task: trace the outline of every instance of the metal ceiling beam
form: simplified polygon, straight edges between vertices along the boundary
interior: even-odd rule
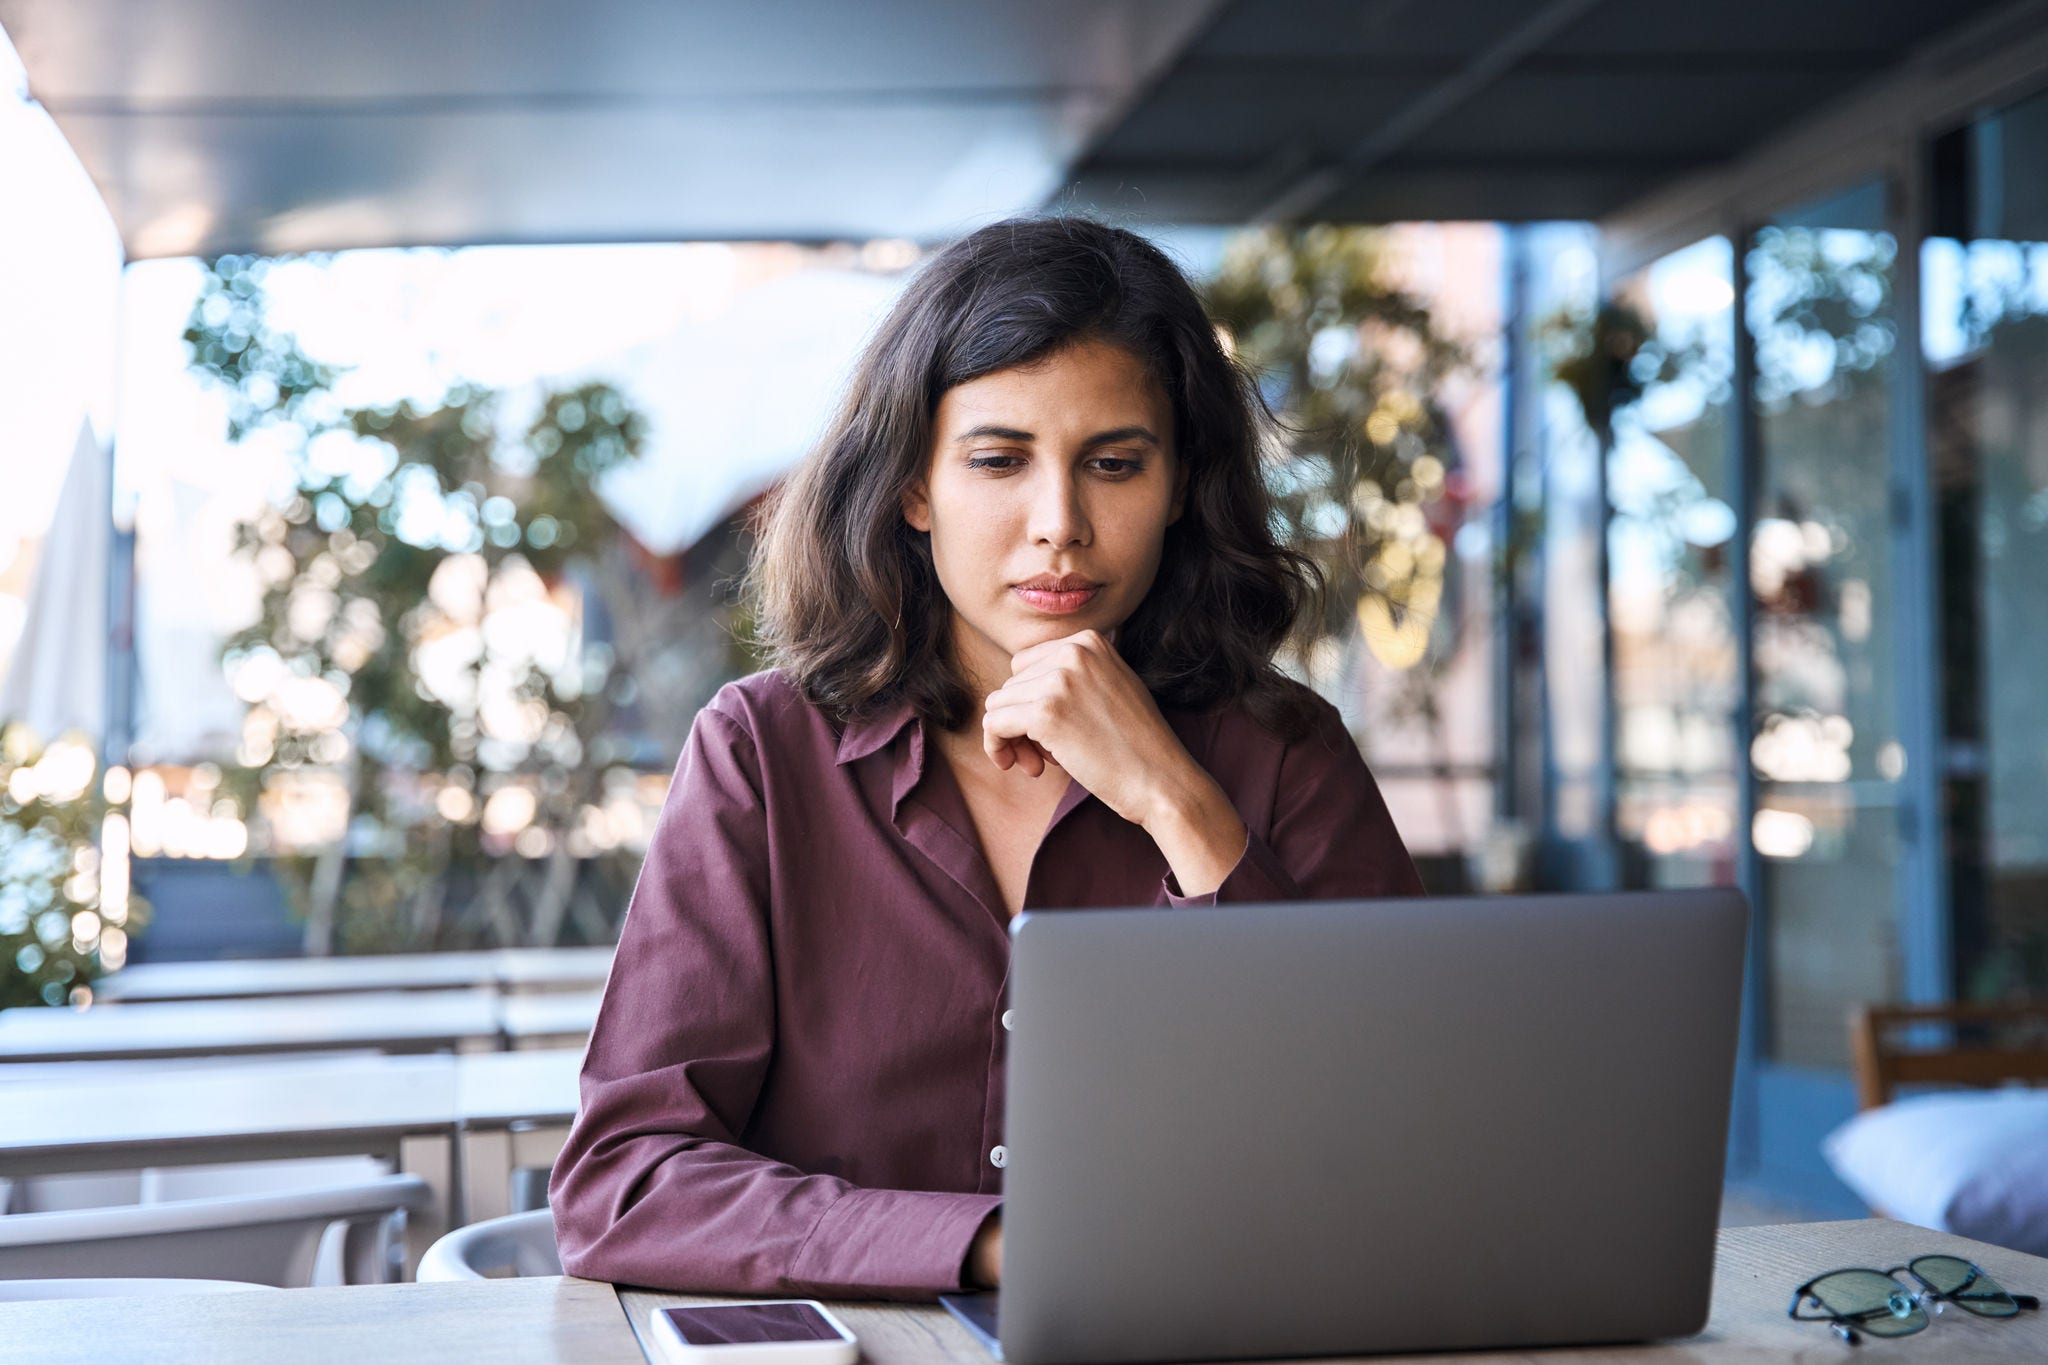
[[[1522,73],[1550,76],[1606,78],[1616,76],[1729,76],[1868,72],[1896,61],[1896,54],[1884,50],[1815,50],[1686,52],[1634,50],[1606,52],[1533,52],[1516,65]],[[1281,55],[1191,57],[1170,73],[1178,80],[1212,80],[1271,81],[1372,79],[1391,76],[1447,78],[1462,73],[1470,59],[1452,55],[1302,53]]]
[[[1486,88],[1545,43],[1599,5],[1603,0],[1551,0],[1532,16],[1474,55],[1462,68],[1403,107],[1331,165],[1318,166],[1289,185],[1252,216],[1260,224],[1290,223],[1313,217],[1346,183],[1383,161]]]
[[[1718,146],[1706,147],[1675,147],[1648,152],[1592,153],[1544,150],[1510,153],[1477,152],[1430,156],[1427,160],[1388,159],[1380,164],[1390,174],[1554,174],[1564,172],[1665,175],[1673,171],[1725,162],[1727,153]],[[1105,159],[1092,164],[1088,173],[1097,178],[1125,177],[1138,178],[1150,175],[1209,176],[1238,183],[1265,182],[1280,188],[1305,172],[1314,159],[1293,143],[1289,147],[1253,164],[1239,159],[1200,155]]]

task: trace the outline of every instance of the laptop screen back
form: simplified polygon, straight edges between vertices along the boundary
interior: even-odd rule
[[[1735,1052],[1746,912],[1738,892],[1714,891],[1025,914],[1014,925],[1006,1134],[1002,1347],[1010,1365],[1329,1354],[1638,1340],[1696,1332],[1706,1317]]]

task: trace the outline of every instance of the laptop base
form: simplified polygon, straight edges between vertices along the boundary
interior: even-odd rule
[[[996,1361],[1004,1359],[997,1331],[1000,1292],[995,1291],[940,1295],[939,1302],[960,1321]]]

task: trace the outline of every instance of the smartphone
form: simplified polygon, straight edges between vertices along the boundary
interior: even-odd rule
[[[651,1316],[651,1333],[667,1358],[678,1365],[853,1365],[860,1355],[856,1336],[817,1300],[736,1303],[656,1309]]]

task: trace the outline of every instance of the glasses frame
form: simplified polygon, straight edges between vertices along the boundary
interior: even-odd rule
[[[2016,1305],[2013,1314],[1985,1313],[1966,1302],[1964,1291],[1981,1278],[1995,1285],[2000,1284],[1974,1262],[1948,1253],[1930,1253],[1912,1258],[1907,1264],[1883,1270],[1865,1266],[1841,1267],[1813,1276],[1794,1290],[1787,1315],[1797,1321],[1828,1322],[1832,1331],[1852,1346],[1861,1341],[1856,1325],[1886,1313],[1902,1320],[1911,1314],[1898,1314],[1890,1301],[1883,1307],[1852,1315],[1839,1314],[1812,1292],[1813,1286],[1832,1276],[1845,1273],[1878,1274],[1898,1284],[1911,1308],[1922,1310],[1922,1322],[1903,1331],[1879,1335],[1886,1339],[1911,1335],[1924,1330],[1934,1318],[1922,1306],[1931,1301],[1936,1315],[1949,1303],[1976,1316],[1998,1318],[2016,1316],[2021,1311],[2040,1309],[2040,1300],[2032,1295],[2015,1293],[1999,1286],[1999,1295]],[[1914,1267],[1922,1262],[1936,1258],[1961,1262],[1968,1267],[1968,1276],[1952,1291],[1940,1290]],[[1810,1298],[1825,1311],[1819,1314],[1799,1312],[1803,1301]],[[1897,1278],[1902,1273],[1908,1275],[1922,1287],[1916,1292]]]

